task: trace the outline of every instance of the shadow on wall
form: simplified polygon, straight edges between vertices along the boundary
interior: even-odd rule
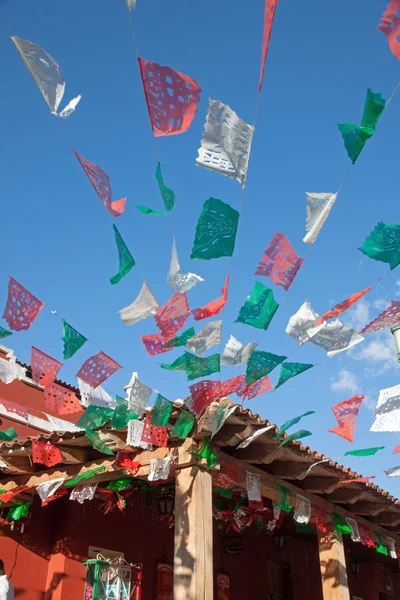
[[[332,559],[326,560],[320,559],[321,571],[322,569],[324,581],[331,580],[331,587],[334,588],[339,587],[343,581],[346,581],[347,577],[346,566],[342,564],[336,559]],[[328,534],[321,538],[320,543],[320,547],[323,552],[329,552],[336,542],[336,536],[334,532]]]
[[[179,538],[179,546],[175,548],[175,567],[179,573],[182,588],[184,584],[189,590],[191,585],[191,574],[193,570],[195,562],[195,558],[188,550],[189,525],[188,514],[190,510],[189,505],[192,495],[195,479],[199,474],[199,470],[192,468],[190,474],[190,484],[186,491],[178,497],[180,506],[179,511],[180,518],[175,520],[175,540]],[[198,514],[197,519],[203,516]]]

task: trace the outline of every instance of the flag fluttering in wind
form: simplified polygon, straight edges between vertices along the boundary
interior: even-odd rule
[[[255,282],[252,290],[245,303],[240,309],[236,322],[240,322],[261,329],[267,330],[275,314],[279,307],[279,304],[275,301],[273,291],[259,282]]]
[[[350,442],[354,442],[354,436],[356,424],[355,418],[357,417],[364,397],[363,395],[358,395],[338,403],[331,408],[334,414],[338,424],[335,428],[329,429],[329,431],[338,435]]]
[[[285,235],[280,232],[276,232],[264,253],[260,262],[254,274],[268,276],[277,285],[282,286],[287,291],[301,266],[305,260],[298,256]]]
[[[287,381],[292,378],[295,377],[309,369],[315,365],[301,363],[283,362],[281,366],[281,370],[278,383],[276,386],[276,390]]]
[[[370,258],[379,261],[384,262],[389,264],[391,271],[400,264],[400,226],[398,225],[381,222],[379,222],[362,244],[359,250],[364,254]]]
[[[263,35],[262,47],[261,66],[260,78],[258,87],[258,91],[261,91],[264,77],[265,67],[272,30],[275,15],[278,3],[278,0],[265,0],[264,20]]]
[[[377,28],[387,37],[390,50],[396,58],[400,60],[400,44],[399,40],[400,32],[400,18],[399,14],[400,8],[400,0],[391,0],[388,4],[386,9],[382,16],[381,22]]]
[[[119,311],[122,320],[127,326],[131,326],[147,318],[156,314],[159,306],[153,294],[145,281],[144,281],[138,296],[131,305]]]
[[[110,283],[114,285],[120,282],[123,277],[129,273],[136,263],[118,230],[116,226],[113,223],[113,228],[115,236],[115,241],[116,241],[119,259],[119,268],[118,273],[110,278]]]
[[[173,242],[168,277],[168,285],[175,291],[187,292],[199,283],[204,281],[203,278],[193,273],[182,274],[176,246],[175,238],[173,238]]]
[[[99,351],[97,354],[87,359],[78,372],[76,376],[95,389],[108,378],[121,368],[123,367],[102,351]]]
[[[337,197],[337,194],[329,193],[306,193],[307,208],[306,225],[306,235],[303,239],[303,242],[307,244],[311,244],[315,242],[320,232],[332,209]]]
[[[62,321],[63,337],[64,346],[63,353],[63,359],[69,359],[86,343],[87,339],[63,319]]]
[[[375,411],[375,419],[369,431],[378,432],[400,432],[400,386],[399,384],[392,387],[380,390],[379,397]]]
[[[247,364],[246,375],[246,379],[247,385],[250,385],[268,374],[277,366],[284,361],[288,357],[276,355],[265,351],[254,350],[251,354]]]
[[[230,366],[237,366],[241,364],[247,364],[250,355],[253,350],[257,347],[257,343],[251,342],[245,345],[241,344],[234,336],[230,335],[230,337],[224,349],[223,353],[221,357],[221,363]]]
[[[288,420],[280,427],[276,435],[276,438],[278,438],[285,432],[294,425],[298,423],[302,418],[308,416],[312,414],[315,414],[315,411],[307,411],[307,412],[302,414],[302,415],[296,417]]]
[[[375,455],[377,452],[385,448],[385,446],[381,446],[379,447],[373,447],[369,448],[350,451],[348,451],[343,455],[346,456],[353,456],[362,457]]]
[[[190,314],[187,298],[185,292],[177,292],[169,298],[169,299],[157,312],[154,318],[158,327],[161,331],[163,336],[169,339],[164,340],[167,341],[173,337],[176,332],[184,326]]]
[[[386,309],[371,322],[364,327],[360,333],[364,335],[369,333],[374,332],[382,331],[400,322],[400,301],[391,301],[391,305]]]
[[[156,171],[156,177],[159,187],[163,201],[166,210],[162,211],[150,208],[146,206],[140,205],[135,205],[140,212],[144,214],[155,215],[159,216],[162,215],[166,215],[174,209],[176,201],[175,193],[169,188],[164,184],[161,169],[160,163],[158,163]]]
[[[191,258],[201,260],[208,260],[223,257],[231,257],[234,250],[239,217],[239,213],[229,205],[216,198],[210,198],[204,203],[203,208],[197,223]]]
[[[10,328],[15,331],[21,331],[29,329],[37,316],[42,309],[44,304],[15,280],[9,276],[8,291],[8,296],[6,306],[4,310],[3,317],[7,322]]]
[[[229,274],[225,280],[225,284],[221,291],[222,296],[211,301],[206,305],[202,307],[191,311],[193,316],[196,321],[215,316],[220,313],[226,304],[228,298],[229,278]]]
[[[215,345],[220,344],[221,340],[222,320],[209,322],[196,334],[186,343],[186,346],[190,351],[201,355]]]
[[[51,385],[55,380],[59,371],[63,364],[40,350],[32,346],[31,351],[31,359],[32,377],[34,381],[45,388]]]
[[[337,304],[326,312],[319,318],[317,320],[315,324],[317,326],[322,324],[326,321],[333,318],[337,317],[347,310],[372,289],[372,286],[371,286],[357,293],[353,294],[345,300]]]

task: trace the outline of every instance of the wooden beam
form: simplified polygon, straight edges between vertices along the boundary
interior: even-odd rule
[[[306,490],[312,493],[324,493],[329,494],[333,492],[339,485],[340,480],[336,477],[316,477],[308,476],[301,481],[301,485],[302,489]]]
[[[312,463],[306,462],[294,462],[276,461],[271,464],[268,472],[277,477],[288,479],[292,479],[301,480],[305,478],[308,470]]]
[[[65,445],[58,445],[59,448],[63,457],[64,464],[79,464],[83,463],[88,462],[93,454],[93,448],[73,447]]]
[[[395,527],[400,524],[400,513],[385,512],[375,517],[371,517],[371,522],[378,524],[382,526],[388,526]]]
[[[230,445],[236,445],[243,441],[242,438],[244,439],[252,434],[253,430],[248,423],[242,423],[238,424],[226,425],[213,437],[213,442],[217,444],[221,442]]]
[[[357,489],[337,489],[332,493],[329,494],[329,500],[336,503],[353,504],[367,495],[365,490],[361,488]]]
[[[257,444],[255,443],[244,449],[235,451],[234,456],[241,460],[252,462],[252,461],[263,464],[270,464],[278,458],[282,457],[286,453],[284,448],[277,449],[273,446],[264,444]]]
[[[213,527],[212,504],[212,477],[210,473],[196,465],[190,468],[179,471],[176,476],[175,508],[174,559],[174,587],[173,594],[174,600],[212,600],[214,583],[213,570]],[[184,463],[190,461],[192,456],[188,449],[188,444],[185,443],[179,451],[179,461]]]
[[[363,515],[376,516],[382,512],[386,511],[389,507],[383,503],[378,503],[363,501],[357,501],[350,507],[351,511],[357,514]]]
[[[318,532],[319,557],[320,563],[321,577],[323,596],[323,600],[350,600],[347,576],[346,561],[342,538],[341,534],[337,534],[331,523],[326,534]]]

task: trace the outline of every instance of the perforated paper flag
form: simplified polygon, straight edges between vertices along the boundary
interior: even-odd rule
[[[115,240],[117,245],[119,260],[119,269],[117,274],[110,278],[110,283],[114,285],[118,283],[124,276],[128,274],[135,264],[135,261],[125,243],[116,226],[113,223],[113,228],[115,236]]]
[[[109,213],[115,218],[119,217],[124,212],[126,197],[116,201],[112,201],[112,191],[109,177],[101,168],[80,155],[74,150],[75,155],[85,172],[97,195]]]
[[[306,194],[307,207],[306,226],[307,235],[303,238],[303,242],[307,244],[311,244],[315,242],[324,224],[328,217],[337,198],[337,194],[329,193],[307,193]]]
[[[391,432],[400,431],[400,384],[392,387],[380,390],[379,397],[375,411],[375,419],[369,431],[378,432]]]
[[[126,0],[127,7],[129,11],[130,11],[136,7],[136,0]]]
[[[153,410],[151,414],[151,424],[157,426],[166,427],[170,416],[172,411],[173,406],[171,402],[160,394],[158,394],[155,403]]]
[[[276,500],[273,508],[279,509],[287,513],[290,513],[293,507],[293,503],[292,494],[290,490],[283,485],[277,484],[276,489],[277,494],[276,495]]]
[[[144,281],[139,294],[132,304],[119,311],[122,320],[127,326],[131,326],[151,316],[154,316],[159,308],[159,306],[147,283]]]
[[[167,352],[171,351],[172,347],[168,347],[166,344],[171,338],[162,334],[154,334],[147,336],[141,336],[142,341],[148,354],[152,356],[161,354]]]
[[[69,497],[69,500],[73,500],[78,502],[82,504],[87,500],[93,500],[97,487],[97,483],[93,484],[88,484],[80,486],[73,488]]]
[[[260,475],[247,471],[246,472],[246,484],[248,499],[251,502],[261,502],[260,478]]]
[[[212,401],[220,397],[220,381],[203,380],[195,384],[189,386],[192,400],[191,410],[197,414],[195,415],[200,415]]]
[[[179,416],[172,429],[171,433],[171,437],[177,437],[181,439],[186,439],[190,433],[194,425],[195,421],[195,417],[191,413],[181,410]]]
[[[102,351],[99,351],[97,354],[87,359],[78,372],[76,376],[85,382],[95,389],[118,370],[123,367]]]
[[[294,425],[298,423],[302,418],[308,416],[312,414],[315,414],[315,411],[309,411],[297,417],[287,420],[279,429],[276,435],[276,438],[278,438],[285,432]]]
[[[177,292],[156,312],[155,319],[156,323],[164,336],[172,337],[177,331],[183,327],[190,314],[186,294],[183,292]]]
[[[392,300],[390,306],[371,322],[362,329],[361,334],[369,334],[367,333],[382,331],[386,329],[395,325],[400,322],[400,302]]]
[[[183,356],[180,357],[170,365],[162,364],[160,366],[165,369],[170,370],[176,370],[185,371],[187,374],[187,379],[190,381],[200,377],[204,377],[216,372],[220,372],[220,354],[215,354],[204,358],[198,357],[186,351]]]
[[[343,455],[345,456],[354,456],[361,457],[374,455],[379,451],[385,448],[385,446],[382,446],[378,447],[374,447],[363,449],[348,451]]]
[[[215,345],[220,344],[221,338],[222,320],[217,320],[207,324],[187,342],[186,346],[190,351],[201,355]]]
[[[201,89],[195,80],[190,77],[168,67],[139,58],[139,64],[149,115],[154,137],[184,133],[190,126],[197,111],[197,106],[200,100]]]
[[[343,325],[337,318],[336,320],[324,325],[316,334],[311,337],[310,342],[326,350],[328,357],[331,357],[350,348],[363,341],[363,337],[351,328],[345,327]]]
[[[279,307],[279,305],[274,299],[273,291],[259,282],[255,282],[252,290],[245,303],[240,310],[236,322],[239,322],[250,325],[257,328],[267,330],[271,321]]]
[[[278,0],[265,0],[264,20],[263,35],[262,47],[261,66],[260,78],[259,82],[258,91],[261,91],[264,76],[265,66],[268,50],[276,9],[278,4]]]
[[[228,298],[229,278],[229,274],[225,280],[225,284],[221,291],[222,296],[211,301],[206,305],[200,308],[191,311],[193,316],[196,321],[215,316],[220,313],[226,304]]]
[[[337,304],[322,315],[316,322],[317,326],[322,324],[326,321],[341,315],[341,314],[347,310],[372,289],[371,286],[357,293],[353,294],[345,300]]]
[[[361,252],[370,258],[379,261],[384,262],[389,264],[392,270],[400,264],[400,225],[385,223],[380,221],[365,240],[359,249]]]
[[[116,402],[100,385],[95,388],[93,386],[78,378],[78,383],[81,399],[82,405],[86,407],[91,405],[107,407],[115,407]]]
[[[302,524],[308,524],[310,520],[311,516],[312,509],[311,508],[311,504],[309,499],[299,494],[296,494],[296,505],[294,514],[293,518],[297,523]]]
[[[400,59],[400,44],[399,40],[400,32],[400,18],[399,14],[400,8],[400,0],[391,0],[388,4],[386,9],[382,16],[381,21],[377,28],[387,37],[389,47],[395,58]]]
[[[275,427],[274,425],[270,425],[262,428],[253,432],[253,434],[251,435],[238,445],[236,449],[243,449],[247,448],[250,444],[263,435],[268,432],[273,430]]]
[[[72,357],[85,343],[87,339],[63,319],[62,321],[63,337],[64,346],[63,353],[63,358],[68,359]]]
[[[143,415],[148,403],[153,392],[153,389],[142,382],[140,380],[137,372],[134,372],[129,383],[127,387],[128,395],[128,401],[129,409],[133,412],[137,414],[140,419]]]
[[[77,105],[81,99],[80,95],[70,101],[62,111],[58,112],[59,106],[63,98],[65,90],[65,82],[63,74],[57,62],[41,47],[27,40],[24,40],[16,36],[11,36],[11,39],[30,73],[41,92],[52,114],[65,119],[69,117],[74,111]]]
[[[82,407],[76,395],[73,391],[58,384],[54,383],[44,389],[44,403],[46,409],[59,415],[64,415],[73,414],[82,410]]]
[[[245,395],[245,399],[250,400],[272,389],[273,387],[272,383],[268,376],[265,376],[260,379],[254,383],[248,386]]]
[[[233,255],[239,217],[239,213],[229,205],[216,198],[210,198],[204,203],[203,208],[197,223],[191,258],[201,260],[208,260],[223,257],[229,257]]]
[[[96,429],[100,427],[106,423],[113,416],[114,410],[110,408],[91,405],[88,406],[83,414],[78,421],[76,425],[79,428],[87,430],[88,429]]]
[[[32,455],[32,459],[33,463],[42,464],[50,468],[63,461],[63,458],[61,453],[60,448],[52,444],[33,439],[31,443]]]
[[[220,389],[220,397],[225,397],[230,395],[234,393],[240,397],[244,395],[248,389],[246,383],[246,378],[244,374],[241,374],[229,379],[222,382]]]
[[[209,106],[203,136],[196,161],[199,165],[237,180],[243,188],[245,185],[249,159],[254,131],[254,127],[249,125],[242,119],[228,106],[216,100],[209,99]]]
[[[94,449],[104,454],[113,456],[114,454],[112,450],[102,440],[99,433],[95,431],[87,429],[86,432],[86,436],[89,441]]]
[[[194,336],[195,336],[195,331],[193,327],[191,327],[180,334],[180,335],[176,336],[167,342],[165,344],[165,348],[170,348],[181,347],[186,346],[187,342]]]
[[[319,317],[319,316],[314,310],[308,301],[305,301],[297,312],[290,318],[286,329],[286,333],[297,340],[299,345],[300,346],[309,341],[320,331],[325,327],[325,322],[318,326],[314,325]]]
[[[241,344],[234,336],[230,335],[230,337],[224,349],[223,353],[221,357],[221,363],[230,366],[237,366],[241,364],[247,364],[249,356],[253,350],[257,348],[257,343],[251,342],[246,345]]]
[[[221,402],[220,404],[205,421],[205,425],[211,434],[211,440],[223,426],[228,417],[236,410],[236,406],[227,404],[229,403]]]
[[[62,366],[62,363],[51,357],[40,350],[32,346],[31,349],[31,359],[32,377],[34,381],[45,388],[51,385],[56,378],[58,373]]]
[[[148,476],[148,480],[150,481],[167,480],[169,477],[171,461],[171,457],[169,456],[164,458],[158,459],[150,459],[150,472]]]
[[[313,434],[309,431],[305,430],[300,430],[290,435],[280,443],[279,447],[281,447],[293,441],[296,441],[312,435]]]
[[[277,355],[263,351],[254,350],[250,356],[247,366],[246,375],[247,386],[257,381],[262,377],[269,374],[273,369],[284,361],[288,357]]]
[[[152,449],[152,445],[142,440],[142,436],[145,424],[144,421],[132,420],[128,422],[127,437],[126,444],[133,448],[141,448],[147,450]]]
[[[45,304],[39,300],[15,280],[9,276],[8,295],[6,306],[2,317],[6,320],[10,328],[15,331],[20,331],[29,329],[35,319]]]
[[[193,273],[189,273],[183,274],[181,271],[179,260],[177,252],[175,238],[173,238],[173,243],[168,276],[168,285],[176,291],[187,292],[200,282],[204,281],[203,278]]]
[[[65,478],[56,478],[58,479],[53,479],[40,484],[35,488],[42,502],[44,502],[49,497],[53,495],[57,490],[59,488],[64,484]]]
[[[397,466],[384,471],[387,476],[390,477],[399,477],[400,475],[400,466]]]
[[[332,410],[338,422],[338,426],[329,430],[329,431],[338,435],[351,442],[354,442],[354,435],[356,424],[355,419],[359,412],[364,396],[360,395],[361,396],[354,396],[349,399],[339,403],[332,407]]]
[[[6,384],[8,384],[17,379],[23,379],[26,375],[26,369],[16,363],[15,357],[12,357],[8,360],[0,359],[0,381]]]
[[[385,101],[380,93],[374,93],[368,88],[362,119],[361,126],[347,123],[337,124],[342,135],[347,153],[353,164],[354,164],[362,150],[367,140],[374,134],[376,125],[385,107]]]
[[[281,286],[287,291],[301,266],[305,260],[297,255],[286,236],[280,232],[276,232],[264,253],[260,262],[256,270],[255,274],[270,277],[275,284]]]
[[[284,362],[281,366],[281,370],[278,383],[276,386],[276,390],[278,388],[291,378],[295,377],[300,374],[313,367],[314,365],[310,364],[298,363],[288,363]]]
[[[141,213],[160,216],[161,215],[165,215],[172,211],[175,207],[176,201],[175,193],[169,188],[164,184],[161,169],[160,163],[158,163],[156,171],[156,178],[158,183],[162,198],[164,204],[166,209],[165,211],[156,210],[142,205],[135,205],[136,207]]]

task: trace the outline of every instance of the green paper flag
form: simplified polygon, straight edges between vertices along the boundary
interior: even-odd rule
[[[300,374],[313,367],[314,365],[310,364],[296,363],[289,363],[284,362],[281,366],[281,370],[279,380],[276,386],[276,390],[287,381],[292,378]]]
[[[277,484],[276,490],[277,492],[275,504],[276,509],[281,509],[284,513],[291,513],[293,506],[292,494],[290,490],[283,485]]]
[[[120,234],[116,226],[113,224],[114,233],[118,251],[119,259],[119,270],[117,274],[110,278],[110,283],[113,285],[117,284],[124,276],[128,274],[135,264],[135,261],[132,256]]]
[[[183,355],[177,358],[174,362],[170,364],[164,363],[160,363],[160,367],[167,370],[172,371],[186,371],[186,353],[183,354]]]
[[[377,542],[376,547],[376,552],[377,552],[383,555],[388,556],[388,551],[383,542],[382,536],[377,532],[375,530],[373,533],[376,538]]]
[[[3,431],[0,431],[0,441],[11,441],[16,438],[18,437],[16,432],[14,428],[11,427]]]
[[[263,351],[253,350],[249,358],[246,371],[246,381],[247,387],[271,372],[275,367],[284,361],[288,357],[277,355]]]
[[[190,433],[193,427],[195,421],[195,417],[191,413],[182,410],[179,415],[179,416],[172,429],[171,434],[172,437],[177,437],[181,439],[186,439]]]
[[[368,88],[361,126],[347,123],[338,124],[339,131],[341,132],[347,153],[353,164],[355,163],[367,140],[374,134],[376,125],[385,107],[385,101],[380,93],[374,93]]]
[[[338,534],[351,534],[352,531],[350,527],[342,516],[336,513],[332,513],[331,516],[333,524],[335,529]]]
[[[312,414],[315,414],[315,411],[309,411],[297,417],[286,421],[279,429],[276,435],[276,438],[278,438],[285,432],[294,425],[298,423],[302,418],[308,416]]]
[[[28,516],[31,504],[29,501],[22,504],[15,506],[10,507],[7,514],[7,521],[14,520],[12,521],[17,521]]]
[[[111,455],[113,456],[114,454],[110,448],[102,441],[99,435],[96,431],[91,430],[87,429],[89,430],[86,430],[86,436],[94,449],[104,454]]]
[[[128,478],[124,477],[126,478],[122,478],[112,481],[111,481],[105,486],[105,490],[106,489],[114,491],[121,491],[126,489],[130,487],[132,483],[133,478]]]
[[[364,254],[370,258],[379,261],[390,264],[391,271],[400,264],[400,226],[398,225],[381,222],[379,222],[363,243],[359,249]]]
[[[12,332],[4,328],[5,327],[0,326],[0,339],[2,339],[8,336],[12,335]]]
[[[80,418],[76,424],[76,426],[82,429],[95,429],[100,427],[110,419],[114,415],[114,410],[108,408],[97,406],[90,405],[86,409],[84,413]]]
[[[63,319],[62,321],[63,337],[64,346],[63,351],[63,358],[68,359],[72,357],[85,343],[87,339],[75,329],[71,326]]]
[[[220,496],[225,498],[228,499],[232,499],[233,493],[233,488],[227,489],[218,487],[214,487],[214,491],[220,495]]]
[[[70,487],[74,486],[80,482],[85,481],[92,478],[98,474],[99,474],[105,471],[105,466],[101,466],[96,468],[91,469],[80,475],[72,479],[65,481],[64,484],[65,487]]]
[[[228,205],[220,200],[214,198],[210,198],[204,203],[202,212],[197,223],[195,237],[191,257],[192,259],[207,260],[227,256],[229,257],[233,255],[234,248],[239,217],[239,213]]]
[[[138,414],[130,410],[127,402],[124,399],[122,404],[121,400],[120,402],[114,411],[110,424],[112,429],[120,430],[125,428],[130,420],[138,419]]]
[[[166,343],[165,343],[163,347],[166,348],[180,347],[185,346],[189,339],[190,339],[195,335],[195,331],[194,327],[191,327],[178,336],[175,337],[170,340]]]
[[[344,456],[362,456],[360,457],[366,456],[370,456],[374,455],[379,451],[385,448],[385,446],[380,446],[382,447],[375,447],[364,449],[349,451],[344,454]]]
[[[207,376],[220,371],[220,355],[216,354],[202,358],[186,352],[184,354],[171,364],[160,364],[160,367],[171,371],[185,371],[187,375],[187,379],[190,381],[198,378]]]
[[[279,305],[274,299],[273,291],[260,282],[256,282],[254,285],[252,290],[245,303],[241,308],[236,322],[239,322],[250,325],[257,328],[267,330],[271,321],[279,307]]]
[[[193,456],[198,459],[202,458],[206,459],[206,466],[207,470],[213,468],[218,464],[218,460],[216,456],[212,452],[209,445],[211,437],[205,437],[202,445],[197,452],[193,452]]]
[[[300,430],[290,435],[284,440],[280,443],[279,447],[281,447],[289,443],[312,435],[313,434],[309,431],[305,430]]]
[[[172,411],[173,406],[171,402],[160,394],[158,394],[155,403],[152,413],[151,420],[151,424],[155,426],[166,427],[170,416]]]
[[[162,197],[166,210],[166,211],[155,210],[145,206],[141,205],[134,205],[142,214],[158,215],[166,215],[174,209],[176,202],[176,198],[174,193],[171,189],[164,185],[161,169],[160,163],[158,163],[156,171],[156,177]]]

